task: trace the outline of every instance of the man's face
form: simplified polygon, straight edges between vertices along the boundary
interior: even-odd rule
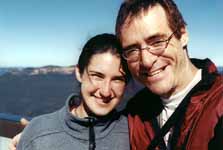
[[[182,33],[181,39],[178,39],[174,36],[171,38],[167,47],[162,54],[156,55],[152,53],[145,49],[140,51],[139,55],[139,59],[135,61],[128,60],[128,66],[131,72],[134,77],[148,88],[154,93],[159,95],[163,97],[168,97],[176,93],[186,86],[185,80],[188,77],[183,76],[185,72],[187,66],[188,60],[187,52],[182,48],[187,45],[187,32],[184,30]],[[123,28],[122,28],[120,37],[122,44],[123,49],[126,50],[129,48],[137,48],[142,49],[156,42],[161,41],[167,40],[173,32],[169,27],[167,18],[164,9],[159,5],[158,5],[151,8],[146,12],[137,17],[133,18],[129,23],[124,24]]]
[[[118,105],[121,100],[126,86],[125,79],[123,72],[123,71],[120,67],[120,59],[118,56],[114,55],[109,52],[104,53],[100,54],[95,54],[91,59],[88,65],[85,69],[82,75],[80,75],[80,73],[76,71],[77,78],[81,83],[81,94],[83,98],[83,102],[85,106],[84,111],[89,111],[95,115],[99,116],[103,116],[106,115],[114,109]]]

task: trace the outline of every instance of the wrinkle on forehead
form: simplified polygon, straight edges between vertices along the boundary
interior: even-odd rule
[[[132,31],[137,31],[137,33],[134,33],[133,37],[134,36],[138,36],[136,35],[135,34],[140,34],[138,35],[142,36],[146,33],[145,39],[148,39],[147,35],[152,36],[156,35],[160,35],[160,33],[167,33],[163,31],[165,30],[166,32],[167,30],[171,31],[167,18],[167,16],[164,9],[159,5],[157,5],[152,7],[147,10],[142,11],[139,15],[135,16],[131,16],[129,15],[125,22],[125,23],[122,28],[122,33],[121,40],[123,40],[124,34],[128,34],[127,31],[128,30],[130,29]],[[162,28],[163,32],[160,32]],[[132,37],[127,37],[130,38]],[[153,21],[154,19],[154,23]]]

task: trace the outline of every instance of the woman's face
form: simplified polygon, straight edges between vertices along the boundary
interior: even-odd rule
[[[93,114],[97,116],[102,116],[106,115],[110,112],[118,105],[122,98],[126,84],[125,80],[124,73],[121,67],[120,59],[118,56],[114,55],[109,52],[99,54],[95,54],[91,59],[88,65],[85,69],[82,75],[80,73],[77,67],[76,70],[76,74],[77,78],[81,83],[81,94],[83,99],[83,103],[79,106],[83,108],[82,110],[86,117],[88,111]]]

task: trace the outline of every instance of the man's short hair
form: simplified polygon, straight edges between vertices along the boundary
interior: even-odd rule
[[[140,15],[141,15],[147,11],[151,8],[157,5],[160,5],[164,10],[166,14],[170,29],[173,31],[176,31],[175,35],[179,40],[181,37],[181,29],[186,27],[186,23],[183,18],[175,3],[171,0],[125,0],[122,4],[119,10],[116,22],[116,35],[117,35],[119,39],[121,35],[121,31],[124,25],[129,25],[127,24],[131,23],[131,20]],[[128,19],[128,23],[127,21]]]

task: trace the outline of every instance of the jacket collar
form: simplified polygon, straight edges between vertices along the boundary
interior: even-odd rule
[[[208,90],[214,82],[217,76],[218,75],[216,66],[214,64],[210,59],[207,58],[203,60],[197,59],[191,59],[192,62],[197,68],[202,69],[202,78],[199,84],[200,84],[200,88],[199,90],[200,92]]]

